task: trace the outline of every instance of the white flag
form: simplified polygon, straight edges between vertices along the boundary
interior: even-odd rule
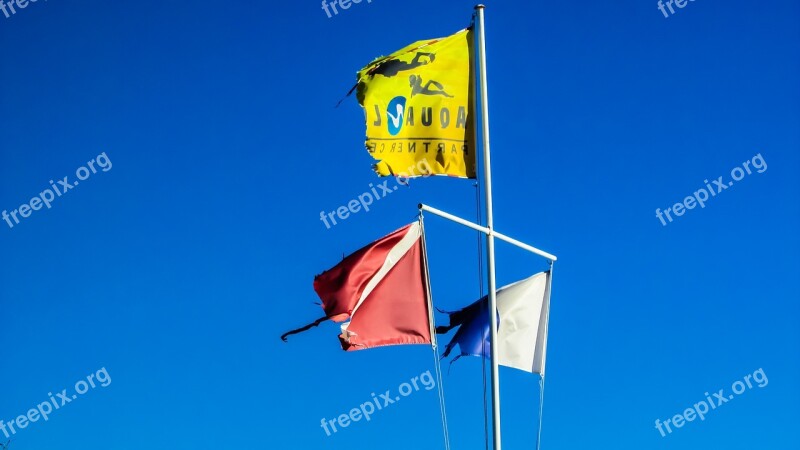
[[[550,290],[550,272],[542,272],[520,281],[503,287],[497,291],[497,312],[499,317],[498,332],[498,364],[544,376],[545,369]],[[486,297],[480,300],[459,311],[450,313],[450,325],[437,328],[437,332],[444,333],[455,327],[460,327],[447,347],[443,356],[447,357],[457,343],[461,352],[460,356],[480,356],[489,357],[489,320]]]
[[[549,306],[549,295],[548,272],[542,272],[531,277],[501,288],[497,293],[497,308],[500,319],[498,327],[498,361],[501,365],[543,375],[545,370],[547,334]]]

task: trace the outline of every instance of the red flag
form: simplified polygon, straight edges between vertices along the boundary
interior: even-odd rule
[[[390,345],[409,344],[430,344],[431,340],[427,288],[427,281],[425,275],[420,224],[415,222],[400,229],[368,245],[348,256],[338,265],[314,278],[314,288],[321,300],[326,316],[306,327],[287,333],[283,337],[309,328],[329,319],[338,322],[350,321],[342,325],[341,343],[344,350],[350,351]]]

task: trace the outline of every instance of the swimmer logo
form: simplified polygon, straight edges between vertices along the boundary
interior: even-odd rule
[[[475,178],[474,126],[471,96],[474,91],[471,63],[473,34],[471,29],[466,29],[448,37],[416,42],[385,57],[377,59],[358,72],[357,97],[365,112],[367,129],[365,147],[377,162],[373,167],[379,176],[415,176],[444,175],[465,178]],[[419,166],[430,167],[427,173],[406,173],[409,167]]]

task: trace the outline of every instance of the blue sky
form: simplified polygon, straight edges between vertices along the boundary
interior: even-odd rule
[[[437,448],[442,442],[436,391],[421,391],[329,437],[319,425],[432,368],[431,348],[420,346],[385,348],[348,354],[339,349],[336,326],[330,323],[281,343],[279,334],[320,316],[311,280],[347,253],[411,221],[421,201],[471,219],[475,214],[474,186],[468,180],[420,179],[329,230],[319,220],[320,210],[332,211],[378,183],[363,145],[363,114],[353,97],[334,109],[364,64],[416,40],[447,35],[469,24],[473,3],[372,0],[327,18],[318,1],[255,2],[70,2],[53,0],[31,3],[0,23],[0,208],[9,212],[105,151],[113,168],[96,174],[12,228],[0,221],[0,420],[9,421],[104,367],[112,380],[15,434],[11,449],[360,448]],[[665,19],[655,1],[571,2],[487,1],[487,39],[496,223],[498,230],[558,255],[553,288],[543,442],[544,449],[796,449],[800,369],[798,269],[800,196],[800,6],[797,2],[695,1]],[[461,307],[478,297],[475,234],[432,216],[426,220],[435,304],[447,310]],[[482,361],[465,357],[443,377],[453,449],[483,449]],[[502,369],[504,448],[534,448],[538,394],[536,376]],[[655,419],[665,420],[761,368],[769,381],[663,438],[654,427]],[[760,153],[768,166],[667,225],[654,215]],[[504,285],[547,267],[542,260],[498,243],[498,282]]]

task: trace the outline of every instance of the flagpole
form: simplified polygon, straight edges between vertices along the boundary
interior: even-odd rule
[[[484,5],[480,4],[475,6],[477,18],[478,54],[479,62],[481,115],[483,166],[483,176],[485,197],[486,225],[490,232],[486,237],[487,241],[488,303],[490,322],[491,385],[493,428],[493,450],[501,450],[500,405],[499,378],[499,368],[497,342],[497,332],[495,258],[493,227],[492,192],[490,156],[489,124],[488,111],[488,90],[486,72],[484,13]]]

